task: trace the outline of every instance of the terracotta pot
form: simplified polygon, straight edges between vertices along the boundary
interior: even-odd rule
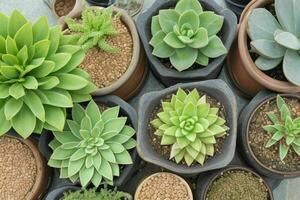
[[[250,146],[249,141],[248,131],[250,124],[252,118],[254,114],[262,105],[271,100],[276,98],[277,94],[265,91],[262,91],[251,100],[251,101],[244,109],[241,113],[238,122],[239,131],[238,143],[241,144],[241,149],[244,157],[251,166],[256,169],[257,172],[268,177],[276,179],[281,179],[299,177],[300,175],[300,171],[289,172],[285,172],[270,168],[264,165],[255,155]],[[280,96],[285,96],[300,99],[300,94],[284,94]]]
[[[142,187],[149,179],[158,175],[160,175],[167,174],[172,176],[178,178],[183,185],[184,185],[187,190],[189,198],[188,200],[193,200],[193,194],[191,189],[189,185],[184,179],[177,175],[170,173],[165,172],[161,172],[153,174],[142,181],[139,185],[135,193],[134,200],[143,200],[138,198],[138,197],[141,192]]]
[[[75,0],[75,4],[73,8],[70,12],[63,16],[73,15],[72,14],[72,13],[77,12],[81,12],[83,9],[85,5],[86,4],[84,0]],[[52,11],[58,18],[62,17],[64,17],[58,14],[56,9],[55,8],[56,3],[57,3],[61,0],[52,0],[51,7]]]
[[[139,102],[139,108],[138,115],[139,119],[137,137],[137,150],[141,158],[146,161],[176,173],[190,177],[196,176],[200,173],[221,168],[227,166],[232,161],[235,152],[237,133],[236,131],[237,127],[237,106],[235,96],[232,91],[224,81],[217,79],[216,80],[179,84],[173,86],[160,91],[151,92],[143,95]],[[218,101],[224,105],[227,125],[230,129],[228,132],[228,136],[225,141],[221,152],[215,155],[206,161],[204,165],[196,164],[189,166],[185,164],[178,164],[171,160],[167,159],[156,151],[152,146],[148,128],[149,123],[153,110],[161,101],[164,97],[177,92],[178,88],[186,89],[189,90],[196,89],[205,93]]]
[[[126,72],[115,82],[108,87],[100,88],[93,93],[93,95],[98,96],[102,96],[110,94],[116,95],[126,100],[134,96],[139,90],[143,84],[144,80],[146,77],[148,71],[147,68],[146,61],[143,48],[142,48],[138,33],[135,24],[133,20],[124,10],[114,7],[114,12],[121,12],[122,16],[121,17],[122,22],[126,25],[130,32],[133,39],[133,54],[131,62]],[[81,15],[81,11],[75,11],[77,12],[70,13],[67,17],[75,18],[79,18]],[[64,20],[63,16],[59,21],[63,28],[63,29],[67,29],[67,25]],[[92,8],[102,9],[103,8],[97,7]]]
[[[263,7],[268,4],[274,2],[274,0],[252,0],[245,9],[242,14],[237,38],[232,47],[227,60],[228,64],[228,70],[231,77],[236,85],[246,96],[251,97],[255,96],[259,91],[265,88],[273,91],[280,92],[295,93],[300,92],[300,86],[297,86],[285,81],[280,81],[272,78],[257,68],[257,67],[252,59],[248,50],[248,33],[247,35],[248,18],[251,13],[253,9]]]
[[[196,199],[199,200],[205,200],[212,184],[216,179],[225,173],[229,171],[239,170],[249,172],[256,177],[260,178],[266,187],[268,191],[270,198],[269,200],[273,200],[274,199],[271,188],[270,187],[263,177],[262,177],[252,170],[248,168],[240,166],[234,166],[232,167],[228,167],[224,169],[212,172],[212,173],[207,176],[204,177],[200,175],[197,182]]]
[[[18,140],[19,141],[28,147],[31,151],[33,155],[36,162],[37,171],[36,176],[35,182],[33,186],[29,192],[28,193],[27,199],[30,200],[37,200],[42,199],[43,196],[49,184],[50,180],[50,170],[47,166],[45,159],[39,151],[37,147],[37,142],[36,140],[32,138],[28,139],[25,140],[13,135],[13,132],[12,135],[6,135],[2,137],[7,137]]]

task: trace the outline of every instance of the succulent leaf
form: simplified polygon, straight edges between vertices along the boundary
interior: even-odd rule
[[[181,0],[177,2],[175,9],[166,9],[160,10],[157,16],[152,17],[151,28],[152,38],[149,43],[153,46],[153,50],[152,54],[160,58],[169,58],[172,65],[176,70],[181,71],[186,70],[196,63],[202,66],[207,66],[209,63],[209,58],[215,58],[227,53],[227,50],[221,40],[216,35],[221,29],[223,25],[224,17],[217,15],[210,11],[203,11],[202,7],[198,0]]]
[[[299,118],[293,119],[292,119],[290,110],[289,109],[283,98],[279,95],[278,94],[276,99],[277,105],[277,107],[280,112],[280,116],[276,117],[275,113],[271,112],[267,113],[268,118],[272,121],[273,125],[267,125],[263,126],[263,129],[270,134],[272,134],[272,136],[266,144],[265,147],[268,148],[276,144],[279,144],[279,156],[280,160],[284,160],[288,153],[291,146],[292,146],[296,153],[296,154],[300,156],[299,148],[300,146],[300,122]]]
[[[187,165],[189,166],[195,162],[197,162],[203,165],[205,160],[206,156],[214,156],[214,148],[213,146],[216,142],[215,137],[222,137],[229,129],[225,124],[225,120],[218,116],[218,109],[211,107],[209,103],[206,102],[206,96],[201,96],[196,89],[188,93],[179,88],[175,96],[173,94],[171,102],[162,102],[163,111],[157,114],[157,118],[151,121],[151,125],[156,129],[155,133],[161,137],[161,145],[171,145],[171,150],[170,159],[174,158],[177,163],[181,162],[183,158]]]
[[[87,187],[91,182],[96,188],[104,181],[111,184],[114,176],[119,176],[119,165],[127,165],[132,164],[132,160],[128,151],[136,146],[136,142],[133,138],[135,130],[126,124],[127,118],[125,117],[119,117],[119,106],[106,109],[105,111],[101,113],[97,104],[92,100],[85,109],[78,104],[75,105],[72,111],[72,116],[73,120],[67,120],[67,124],[63,132],[54,132],[54,138],[49,145],[52,149],[53,153],[50,158],[48,165],[52,167],[59,168],[62,176],[69,179],[74,182],[79,179],[82,186]],[[64,163],[66,163],[66,167],[62,167]]]

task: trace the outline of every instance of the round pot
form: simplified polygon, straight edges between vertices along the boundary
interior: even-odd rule
[[[45,199],[46,200],[59,200],[63,197],[65,192],[74,191],[80,190],[81,188],[77,186],[65,186],[55,189],[49,193],[47,195]]]
[[[230,10],[232,10],[237,16],[239,18],[245,7],[249,1],[245,0],[246,1],[230,0],[225,0],[226,2],[226,4]]]
[[[265,176],[276,179],[281,179],[299,177],[300,175],[300,171],[290,172],[284,172],[274,169],[272,169],[264,165],[255,155],[250,146],[249,141],[248,131],[250,124],[250,122],[254,114],[262,105],[271,100],[276,98],[277,94],[265,91],[261,91],[257,96],[255,96],[252,100],[244,109],[241,113],[238,122],[239,132],[240,134],[238,138],[239,142],[241,145],[241,149],[244,157],[247,161],[256,171]],[[300,99],[300,94],[284,94],[280,96],[292,97]]]
[[[72,15],[72,13],[81,12],[83,9],[85,5],[85,2],[82,0],[73,0],[75,1],[75,5],[74,6],[70,11],[69,13],[63,15],[59,14],[55,7],[57,6],[55,5],[61,1],[62,0],[52,0],[52,2],[50,6],[51,6],[52,11],[56,16],[56,17],[60,18],[60,17]]]
[[[107,7],[115,3],[116,0],[85,0],[91,5],[96,6]]]
[[[120,106],[120,114],[128,117],[128,120],[135,130],[137,130],[137,114],[133,107],[132,107],[126,102],[120,98],[116,96],[106,96],[104,97],[97,97],[93,98],[96,103],[98,104],[102,104],[106,105],[110,107],[116,106]],[[137,150],[133,148],[130,152],[133,163],[134,164],[128,165],[127,165],[122,169],[119,177],[115,177],[114,179],[114,183],[113,185],[117,187],[124,185],[131,177],[133,173],[137,170],[140,160],[139,156],[138,158]],[[53,138],[53,134],[43,134],[40,139],[39,142],[39,148],[43,155],[49,160],[50,156],[51,156],[52,152],[51,148],[48,145]]]
[[[295,93],[300,92],[300,86],[297,86],[285,81],[281,81],[274,79],[267,75],[259,69],[257,67],[251,57],[248,48],[248,33],[247,35],[248,18],[251,13],[253,9],[263,7],[268,4],[274,2],[274,0],[257,0],[255,1],[251,1],[245,9],[242,14],[237,38],[232,47],[228,56],[228,70],[230,74],[233,81],[236,85],[246,96],[251,97],[255,96],[259,91],[265,88],[273,91],[280,92]]]
[[[237,105],[234,93],[224,81],[217,79],[215,80],[211,80],[199,82],[180,84],[178,84],[160,91],[151,92],[142,96],[139,103],[139,108],[138,115],[139,117],[137,139],[137,149],[139,154],[142,159],[176,173],[189,176],[193,176],[203,172],[225,167],[231,162],[234,156],[236,144],[236,139],[237,135],[236,131],[237,127]],[[229,134],[226,139],[221,153],[218,154],[207,160],[204,165],[196,164],[189,166],[182,164],[177,164],[174,162],[165,158],[154,150],[151,143],[148,129],[148,125],[153,109],[162,101],[160,100],[168,95],[176,93],[178,88],[187,89],[196,89],[203,92],[222,103],[225,108],[225,111],[227,126],[230,127]]]
[[[18,140],[19,141],[28,147],[31,151],[35,159],[36,163],[37,170],[35,182],[31,190],[28,194],[27,199],[30,200],[37,200],[42,199],[42,198],[44,194],[47,189],[50,182],[50,170],[47,166],[45,159],[39,151],[37,145],[37,140],[32,137],[28,139],[23,139],[17,136],[13,136],[16,135],[14,133],[7,135],[1,137],[7,137]]]
[[[150,179],[156,176],[165,174],[170,175],[174,177],[175,177],[180,180],[180,182],[184,185],[187,190],[189,198],[188,200],[193,200],[193,194],[191,189],[187,182],[182,178],[180,176],[170,173],[164,172],[161,172],[153,174],[142,181],[139,185],[135,193],[134,199],[136,200],[140,200],[142,199],[138,199],[138,197],[141,192],[142,186]]]
[[[219,178],[219,176],[220,176],[229,171],[238,170],[249,172],[256,177],[260,178],[266,187],[267,187],[270,198],[269,200],[273,200],[273,194],[271,189],[268,183],[262,177],[252,170],[248,168],[240,166],[231,166],[233,167],[228,167],[224,169],[216,171],[213,172],[208,175],[200,175],[197,182],[196,197],[197,200],[202,200],[206,199],[206,197],[209,191],[210,187],[215,180]]]
[[[144,4],[144,0],[139,0],[139,2],[140,6],[134,10],[132,11],[134,12],[130,13],[129,12],[127,9],[119,7],[120,9],[122,9],[127,10],[125,11],[129,13],[128,14],[132,17],[136,16],[137,14],[141,12],[142,9]],[[118,0],[115,0],[114,6],[118,7],[116,4],[118,3]],[[128,2],[131,0],[127,0]],[[123,0],[119,0],[121,1]]]
[[[142,48],[137,30],[135,24],[133,20],[124,10],[114,7],[114,12],[121,12],[121,18],[122,22],[126,25],[131,34],[133,41],[133,54],[131,62],[126,72],[114,83],[107,87],[97,89],[93,94],[95,96],[102,96],[110,94],[116,95],[126,100],[127,100],[134,96],[139,90],[143,84],[145,78],[147,74],[147,68],[146,61],[143,48]],[[81,15],[81,11],[77,11],[79,12],[74,12],[68,15],[68,17],[75,18],[79,18]],[[67,24],[65,23],[64,18],[60,18],[59,23],[62,25],[63,29],[67,29]],[[95,9],[99,9],[99,7],[94,7]]]
[[[155,57],[152,53],[153,48],[150,46],[149,42],[152,38],[151,29],[150,29],[152,17],[156,15],[162,9],[166,9],[171,8],[175,6],[177,2],[176,0],[169,1],[159,1],[155,3],[145,12],[139,15],[137,22],[138,26],[138,30],[146,52],[151,68],[154,73],[161,81],[164,85],[169,86],[173,85],[177,83],[213,79],[217,77],[221,70],[226,57],[226,54],[210,61],[209,65],[205,67],[193,70],[188,70],[180,72],[174,69],[167,68],[161,61],[159,58]],[[235,36],[237,20],[235,15],[229,9],[225,9],[221,7],[213,1],[209,0],[199,0],[202,6],[207,10],[214,11],[216,14],[224,16],[224,24],[219,34],[220,37],[226,48],[229,50]]]

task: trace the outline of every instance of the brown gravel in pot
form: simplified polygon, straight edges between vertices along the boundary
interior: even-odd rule
[[[108,53],[103,51],[96,47],[93,48],[88,51],[85,59],[81,65],[81,67],[87,71],[91,76],[94,83],[100,88],[109,86],[118,80],[127,70],[130,64],[132,58],[133,52],[133,40],[130,32],[127,27],[120,19],[115,19],[114,24],[118,31],[118,35],[111,37],[107,37],[107,42],[113,46],[119,49],[119,53]]]
[[[183,181],[179,178],[178,177],[168,173],[158,173],[148,179],[144,182],[142,184],[138,190],[138,194],[135,200],[193,200],[189,198],[189,194],[188,190],[187,185],[185,185]]]
[[[250,120],[250,124],[248,132],[248,136],[251,149],[258,160],[265,166],[269,168],[284,172],[292,172],[300,170],[300,158],[290,147],[288,154],[282,162],[279,157],[279,144],[276,144],[267,149],[265,146],[268,141],[273,135],[268,133],[262,128],[263,125],[272,124],[272,123],[267,116],[267,112],[274,112],[279,117],[279,111],[276,104],[276,99],[272,99],[274,100],[269,101],[263,105],[258,109],[256,111],[253,116]],[[284,98],[292,114],[293,119],[300,116],[300,100],[295,98]]]
[[[76,2],[76,0],[57,0],[55,3],[54,8],[56,12],[59,17],[67,15],[74,7]]]
[[[36,178],[37,168],[35,159],[32,152],[26,145],[19,141],[19,140],[4,136],[0,137],[0,200],[17,200],[28,199],[26,197],[31,190],[35,182]]]
[[[149,123],[152,121],[157,118],[157,114],[163,111],[161,103],[160,104],[156,106],[151,114],[150,119],[148,125],[148,133],[150,134],[151,144],[155,151],[164,157],[164,158],[169,160],[172,146],[170,145],[162,145],[160,144],[161,140],[160,136],[154,134],[154,133],[156,129]],[[219,112],[218,115],[224,119],[226,119],[225,113],[225,109],[223,105],[215,99],[206,94],[202,92],[199,93],[202,95],[206,95],[207,99],[207,102],[213,107],[219,108]],[[223,146],[228,135],[228,134],[221,137],[216,138],[217,143],[215,145],[214,143],[215,153],[214,155],[221,153]],[[169,95],[162,99],[162,101],[165,101],[170,102],[173,95]],[[205,160],[206,163],[208,160],[213,158],[214,157],[207,156]],[[184,160],[184,158],[181,162],[181,164],[186,164]],[[176,162],[174,157],[171,161]]]
[[[269,200],[270,198],[269,192],[262,179],[255,176],[251,173],[246,171],[238,170],[232,170],[224,173],[219,177],[213,181],[205,198],[205,200]]]

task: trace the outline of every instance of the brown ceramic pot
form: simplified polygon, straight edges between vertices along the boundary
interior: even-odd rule
[[[268,4],[274,2],[274,0],[254,0],[250,2],[241,15],[240,24],[237,37],[231,49],[227,60],[228,66],[228,71],[233,81],[237,87],[239,89],[248,97],[252,97],[256,95],[259,91],[266,88],[267,89],[278,92],[295,93],[300,92],[300,86],[297,86],[285,81],[280,81],[272,78],[257,68],[257,67],[252,59],[248,50],[248,33],[247,35],[248,18],[251,13],[253,9],[263,7]]]
[[[167,174],[179,179],[182,184],[186,187],[188,194],[189,197],[188,200],[193,200],[193,194],[191,189],[189,185],[184,179],[179,176],[178,175],[166,172],[159,172],[154,174],[153,174],[142,181],[139,185],[135,193],[134,200],[143,200],[139,198],[138,197],[141,192],[142,188],[142,187],[149,179],[154,177],[158,175],[165,174]]]
[[[57,16],[55,17],[61,18],[59,17],[67,16],[71,14],[71,16],[73,12],[77,12],[79,11],[81,12],[85,6],[86,4],[85,0],[74,0],[75,2],[74,6],[70,11],[70,12],[63,15],[59,14],[56,8],[56,5],[62,1],[60,0],[53,0],[52,4],[50,6],[52,10],[52,12]]]
[[[124,10],[114,7],[114,12],[121,12],[121,18],[122,22],[126,25],[131,34],[133,41],[133,54],[131,62],[126,72],[114,83],[107,87],[97,89],[92,95],[98,96],[102,96],[106,95],[111,94],[118,96],[126,100],[134,96],[139,90],[143,84],[145,78],[147,74],[147,68],[144,50],[143,50],[136,27],[135,23],[133,20]],[[79,18],[81,15],[81,11],[79,10],[70,14],[66,17]],[[67,25],[64,20],[65,16],[59,19],[59,24],[61,24],[63,29],[67,29]],[[93,8],[103,9],[99,7],[95,7]]]
[[[47,166],[46,162],[44,158],[39,151],[37,147],[37,141],[33,138],[25,140],[14,136],[7,135],[3,137],[8,137],[19,140],[22,143],[28,147],[31,151],[35,159],[37,168],[36,180],[30,192],[28,193],[27,200],[37,200],[41,199],[45,192],[47,188],[48,184],[50,180],[49,178],[50,176],[50,170]]]

